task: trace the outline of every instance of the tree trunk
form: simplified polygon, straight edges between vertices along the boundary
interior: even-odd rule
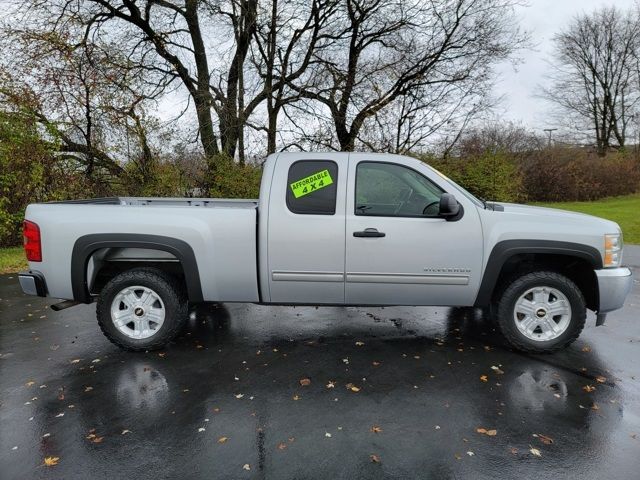
[[[211,111],[210,73],[206,51],[200,27],[198,13],[198,0],[186,0],[185,5],[185,18],[189,27],[189,31],[193,45],[197,76],[197,81],[196,90],[193,96],[198,122],[199,133],[205,156],[210,159],[219,153],[217,139],[214,132]]]

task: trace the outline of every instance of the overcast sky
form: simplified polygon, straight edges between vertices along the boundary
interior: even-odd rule
[[[544,74],[550,70],[547,62],[551,59],[553,48],[552,39],[554,34],[559,31],[577,14],[591,11],[605,5],[615,5],[623,10],[634,6],[634,0],[529,0],[529,6],[518,8],[521,26],[531,34],[534,51],[525,51],[520,54],[524,62],[517,66],[515,71],[512,65],[504,65],[499,69],[500,79],[496,87],[496,94],[505,96],[503,107],[505,119],[521,121],[528,126],[539,131],[554,124],[549,115],[549,105],[540,99],[534,97],[538,86],[545,84]]]

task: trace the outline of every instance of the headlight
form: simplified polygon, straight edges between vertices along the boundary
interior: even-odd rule
[[[605,234],[605,246],[604,267],[618,267],[621,265],[622,257],[622,250],[623,242],[621,234]]]

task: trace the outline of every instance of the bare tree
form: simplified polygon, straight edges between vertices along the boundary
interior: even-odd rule
[[[605,7],[588,14],[577,15],[565,30],[554,37],[555,47],[554,67],[550,76],[552,85],[543,91],[544,96],[558,106],[562,115],[569,116],[579,131],[588,132],[598,151],[602,156],[610,147],[621,148],[625,146],[629,122],[635,114],[639,99],[638,78],[638,53],[640,45],[640,19],[636,11],[624,12],[615,7]]]
[[[526,39],[513,22],[513,2],[509,0],[441,0],[418,1],[386,0],[343,0],[340,20],[332,22],[331,36],[336,39],[332,47],[324,49],[318,54],[314,71],[291,86],[304,98],[322,104],[332,119],[340,149],[353,150],[360,132],[367,119],[374,116],[397,99],[416,89],[430,90],[444,84],[459,84],[467,82],[486,82],[491,76],[491,68],[494,63],[508,58]]]
[[[163,91],[162,84],[156,90],[144,88],[146,71],[120,67],[127,62],[115,44],[99,45],[78,39],[78,31],[69,25],[57,32],[44,32],[38,29],[5,25],[2,42],[5,52],[12,52],[0,58],[0,69],[3,73],[0,93],[2,101],[18,109],[27,111],[60,142],[59,151],[84,165],[85,175],[92,182],[99,182],[103,173],[116,177],[122,173],[122,164],[131,158],[130,137],[148,165],[153,161],[146,128],[153,124],[146,111],[155,97]]]
[[[476,121],[488,115],[499,101],[491,95],[492,82],[463,82],[424,86],[417,85],[365,122],[365,127],[361,131],[357,139],[360,144],[373,151],[386,151],[400,154],[415,153],[435,148],[447,153],[456,143],[471,121]]]
[[[327,24],[335,15],[338,5],[338,0],[272,0],[260,8],[258,26],[255,33],[255,43],[252,61],[257,73],[263,84],[263,95],[266,99],[267,121],[265,126],[252,126],[267,133],[267,152],[272,153],[276,151],[279,115],[284,107],[299,100],[299,94],[288,85],[300,78],[314,62],[314,57],[333,40],[325,32]]]

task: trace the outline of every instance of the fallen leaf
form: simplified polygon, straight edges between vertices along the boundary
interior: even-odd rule
[[[295,395],[292,397],[294,401],[296,401],[300,400],[301,397],[300,396],[296,394],[297,395]]]
[[[597,376],[596,379],[597,382],[600,383],[605,383],[607,380],[607,378],[603,376]]]
[[[82,360],[78,359],[74,359],[69,362],[72,364],[76,364],[80,362]]]
[[[244,397],[244,394],[235,394],[235,398],[240,399]]]
[[[309,386],[311,384],[311,380],[308,378],[303,378],[299,380],[300,385],[303,386]]]
[[[510,450],[511,454],[513,455],[517,455],[518,453],[518,449],[514,447],[513,446]]]
[[[357,346],[364,346],[365,344],[364,342],[360,341],[356,341],[355,344]]]
[[[457,460],[461,460],[462,458],[462,457],[459,453],[455,453],[454,456]]]
[[[374,433],[380,433],[382,432],[382,428],[381,427],[377,425],[373,425],[370,429],[371,432]]]
[[[591,352],[591,350],[590,346],[585,346],[582,348],[582,352]]]
[[[280,450],[285,450],[287,448],[287,444],[282,442],[278,444],[277,448]]]
[[[381,463],[381,460],[379,456],[375,454],[371,454],[370,457],[371,462],[374,463]]]
[[[477,428],[475,432],[489,436],[494,436],[497,434],[497,430],[493,429],[488,430],[484,428]]]
[[[222,444],[226,443],[228,439],[229,438],[225,436],[221,436],[217,441],[217,443]]]
[[[200,427],[199,429],[198,427],[198,432],[204,432],[206,429],[204,427]]]
[[[373,361],[372,364],[372,365],[376,367],[381,365],[381,363],[377,361]]]
[[[89,392],[93,390],[93,387],[92,386],[88,386],[87,387],[86,386],[84,390],[85,394],[87,392]]]
[[[329,381],[326,386],[326,388],[335,388],[335,383],[333,381]]]
[[[45,457],[44,461],[44,465],[49,467],[57,465],[59,461],[59,457],[48,456],[50,457]]]
[[[592,410],[599,410],[600,408],[597,403],[593,403],[593,405],[591,407]]]
[[[468,456],[473,456],[475,455],[474,452],[470,451],[468,451],[466,452]]]
[[[597,387],[590,385],[586,385],[581,388],[585,391],[585,392],[590,393],[597,389],[595,388]]]
[[[491,366],[491,369],[498,374],[504,374],[504,371],[499,368],[500,367],[495,366]]]
[[[243,469],[248,471],[252,469],[251,468],[249,464],[244,464],[243,467]]]
[[[554,443],[554,441],[552,438],[542,434],[534,434],[535,438],[536,437],[545,444],[548,445],[550,445]]]
[[[345,386],[347,389],[357,393],[358,392],[360,391],[360,388],[351,383],[347,383]]]
[[[487,430],[486,435],[491,436],[495,436],[497,434],[497,430],[493,429],[491,430]]]
[[[481,374],[480,379],[483,382],[487,382],[488,380],[488,379],[487,375],[482,375]]]
[[[101,359],[99,358],[92,360],[92,363],[97,363],[101,361]]]
[[[90,440],[94,443],[102,443],[104,437],[102,436],[93,436],[95,437]]]
[[[121,435],[125,435],[126,434],[131,433],[131,431],[127,429],[123,429],[125,430],[122,430]]]
[[[325,437],[330,438],[332,437],[332,434],[328,432],[325,432]]]
[[[34,385],[36,383],[33,381],[29,381],[24,384],[28,387],[30,387]],[[54,457],[50,457],[48,458],[52,458]]]
[[[64,416],[64,413],[60,413],[56,415],[56,418],[59,418]]]
[[[542,457],[540,450],[539,450],[535,448],[531,448],[530,451],[534,456],[538,457]]]

